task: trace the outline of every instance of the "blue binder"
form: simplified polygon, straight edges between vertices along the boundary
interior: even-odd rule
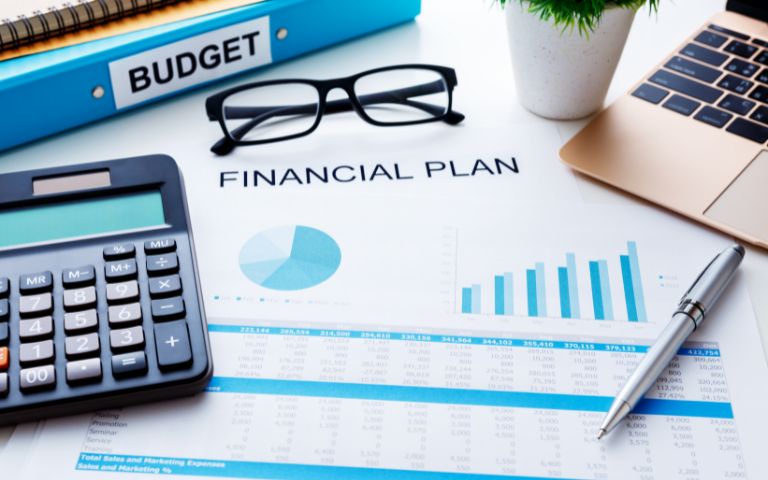
[[[71,47],[0,62],[0,151],[147,104],[256,67],[277,62],[413,19],[420,12],[420,0],[267,0],[256,4]]]

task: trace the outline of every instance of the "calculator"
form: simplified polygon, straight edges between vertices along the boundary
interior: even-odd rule
[[[0,423],[4,424],[191,394],[203,389],[212,375],[212,363],[182,177],[173,158],[163,155],[153,155],[72,166],[0,175]]]

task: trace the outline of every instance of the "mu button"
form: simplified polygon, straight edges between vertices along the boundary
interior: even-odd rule
[[[154,325],[154,331],[158,360],[158,364],[161,369],[165,370],[183,367],[189,365],[192,360],[192,356],[186,321],[182,320],[158,324]]]

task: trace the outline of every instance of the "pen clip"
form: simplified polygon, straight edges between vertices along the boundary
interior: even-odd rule
[[[682,296],[679,302],[678,307],[683,306],[688,300],[688,296],[692,290],[696,287],[701,279],[709,269],[720,256],[722,252],[716,255],[702,270],[686,291]]]

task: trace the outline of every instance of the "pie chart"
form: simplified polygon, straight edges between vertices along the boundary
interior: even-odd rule
[[[332,276],[339,267],[341,259],[341,249],[334,239],[323,231],[308,226],[292,225],[278,227],[262,231],[247,241],[240,251],[239,262],[242,273],[253,283],[272,290],[291,291],[305,289],[318,285]]]

